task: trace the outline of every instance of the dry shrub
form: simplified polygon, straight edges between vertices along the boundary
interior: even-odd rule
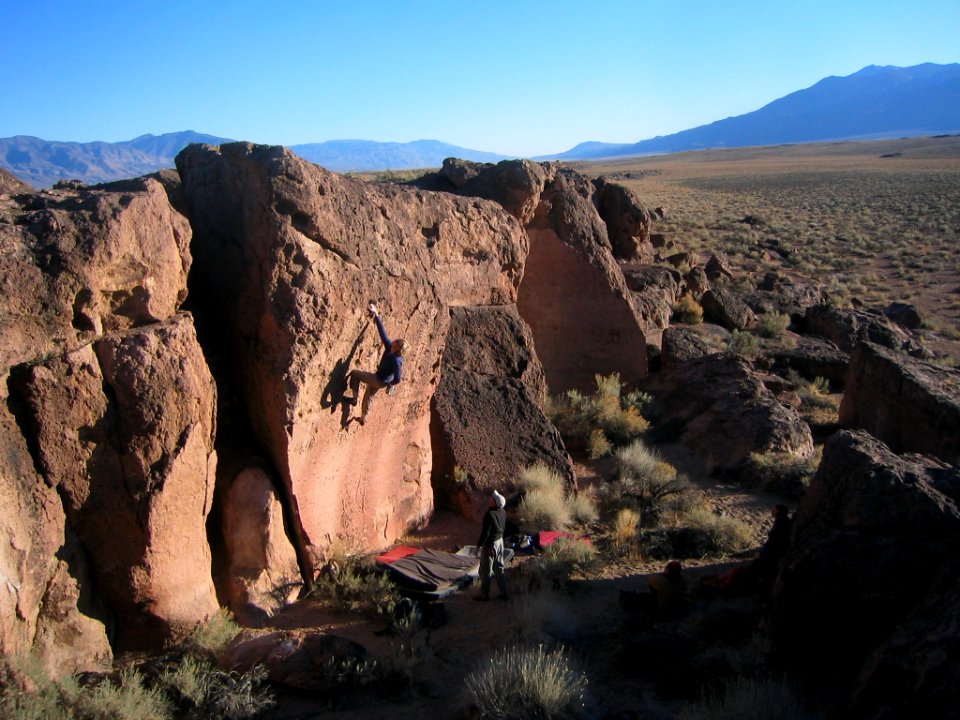
[[[704,508],[697,508],[685,516],[685,525],[702,533],[704,537],[704,555],[723,556],[739,553],[751,547],[754,543],[752,531],[746,523],[727,515],[719,515]]]
[[[377,566],[371,558],[364,556],[347,556],[333,561],[329,561],[317,581],[313,593],[335,610],[341,612],[358,612],[375,617],[390,615],[400,596],[396,585],[385,571]]]
[[[212,657],[218,656],[239,633],[241,629],[239,625],[234,619],[232,614],[227,608],[220,608],[211,617],[196,627],[186,642],[187,647],[196,652]]]
[[[637,536],[639,529],[641,516],[639,512],[630,508],[622,508],[618,510],[613,523],[612,532],[612,540],[615,547],[620,548],[632,542]]]
[[[768,492],[796,500],[803,496],[818,468],[822,455],[823,445],[815,447],[815,451],[810,457],[802,458],[790,453],[771,452],[767,453],[754,453],[749,456],[743,475],[746,480]]]
[[[586,450],[595,459],[609,453],[611,447],[617,447],[641,436],[649,429],[649,423],[641,413],[641,404],[650,398],[634,392],[621,399],[622,384],[618,373],[607,376],[596,375],[597,390],[588,397],[573,389],[557,397],[551,398],[548,404],[548,414],[569,448],[573,450]]]
[[[564,478],[540,463],[525,469],[521,474],[518,484],[525,492],[518,508],[518,514],[528,528],[533,528],[565,530],[575,521],[584,524],[595,521],[598,516],[595,502],[588,494],[566,493]]]
[[[742,718],[751,718],[751,720],[813,720],[817,716],[806,712],[793,689],[781,679],[741,677],[727,682],[714,689],[704,692],[699,702],[682,710],[678,716],[678,720],[738,720]]]
[[[658,453],[639,440],[617,451],[618,468],[616,481],[607,488],[607,495],[610,503],[622,507],[629,507],[639,512],[643,523],[655,523],[669,512],[685,506],[693,488],[686,477],[678,475],[676,468],[661,459]]]
[[[774,311],[774,312],[765,313],[760,316],[758,324],[758,332],[763,338],[776,339],[782,338],[789,326],[791,321],[790,315],[786,314]]]
[[[673,320],[678,323],[694,325],[703,322],[703,307],[689,294],[685,294],[672,306]]]
[[[466,676],[466,688],[472,711],[470,717],[485,720],[505,720],[517,718],[577,718],[585,714],[587,681],[585,674],[577,669],[563,648],[548,649],[541,645],[534,647],[515,645],[496,652],[482,663],[479,670]]]

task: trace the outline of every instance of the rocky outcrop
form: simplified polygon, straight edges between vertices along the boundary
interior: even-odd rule
[[[674,325],[667,328],[662,332],[661,351],[662,368],[672,368],[692,360],[723,351],[728,345],[731,338],[730,333],[720,326],[709,324],[699,324],[695,326]]]
[[[918,713],[914,711],[954,708],[957,689],[957,642],[948,642],[930,654],[922,654],[937,634],[950,633],[950,613],[939,612],[955,588],[955,574],[948,573],[960,550],[960,472],[927,456],[898,456],[866,432],[840,431],[825,444],[822,461],[797,514],[792,542],[775,587],[767,620],[776,657],[785,666],[816,683],[849,697],[857,686],[857,714],[841,713],[845,717],[948,717],[940,712]],[[893,699],[897,715],[879,713]],[[908,685],[891,685],[893,679],[906,680]]]
[[[33,192],[33,188],[29,185],[4,168],[0,168],[0,195],[8,194],[25,193]]]
[[[839,415],[840,423],[848,427],[865,429],[888,445],[895,453],[916,452],[932,455],[950,464],[960,463],[960,374],[957,370],[922,361],[871,343],[862,343],[852,353]]]
[[[751,453],[789,453],[800,458],[807,457],[813,452],[813,442],[809,427],[792,408],[781,404],[765,386],[762,378],[745,360],[722,353],[709,355],[675,365],[665,364],[664,369],[646,380],[642,387],[656,398],[661,414],[657,425],[660,431],[680,440],[695,452],[716,472],[737,471]]]
[[[107,634],[109,615],[107,609],[90,590],[92,584],[86,556],[68,524],[56,490],[45,483],[34,467],[26,441],[7,407],[9,401],[4,383],[0,408],[0,595],[0,650],[7,659],[34,652],[51,676],[104,668],[113,657]]]
[[[239,620],[247,625],[256,626],[262,623],[288,600],[294,588],[299,586],[300,576],[296,553],[285,531],[282,505],[273,481],[266,469],[257,465],[251,465],[240,472],[231,482],[223,502],[222,525],[228,567],[226,584],[229,592],[229,606]]]
[[[646,343],[643,329],[651,324],[629,293],[614,254],[607,223],[598,209],[597,187],[584,176],[554,164],[539,164],[524,160],[473,166],[469,174],[464,172],[462,162],[446,164],[440,172],[421,181],[421,186],[495,200],[524,225],[531,244],[516,302],[521,315],[529,325],[552,393],[575,389],[592,392],[596,373],[607,375],[617,372],[628,385],[645,376],[647,370]],[[644,218],[650,217],[642,207],[628,208],[633,194],[610,189],[617,202],[608,198],[606,216],[617,228],[618,238],[643,236]]]
[[[215,390],[189,316],[181,315],[166,322],[108,336],[66,355],[18,369],[13,375],[13,389],[23,407],[22,424],[30,429],[36,462],[47,483],[59,491],[68,518],[91,561],[99,592],[105,597],[117,621],[115,646],[121,649],[149,648],[182,638],[217,609],[211,574],[211,559],[204,525],[213,497],[215,458],[213,450]]]
[[[673,305],[679,298],[682,285],[680,276],[677,271],[657,265],[625,264],[621,268],[628,287],[643,323],[643,330],[648,333],[654,333],[667,327],[670,323]]]
[[[171,317],[185,299],[191,234],[187,220],[171,206],[164,186],[156,179],[145,178],[125,184],[123,190],[96,188],[80,192],[60,190],[0,200],[0,282],[6,290],[0,322],[0,369],[78,347],[106,333],[124,330]]]
[[[850,355],[841,351],[831,342],[819,337],[798,335],[792,336],[793,344],[783,347],[778,347],[766,353],[766,357],[771,361],[773,369],[786,373],[792,369],[803,377],[812,380],[818,377],[828,379],[833,387],[842,388],[846,378],[849,366]]]
[[[599,178],[595,180],[597,209],[607,228],[607,232],[614,255],[620,261],[650,263],[654,260],[654,249],[650,242],[650,232],[651,216],[634,192],[625,186]]]
[[[756,314],[778,313],[788,315],[798,320],[803,319],[808,308],[824,304],[826,300],[818,284],[808,281],[798,280],[773,272],[767,272],[757,286],[755,290],[744,294],[743,299]]]
[[[341,177],[305,162],[285,149],[237,143],[218,147],[190,146],[177,157],[195,234],[195,267],[190,286],[198,308],[214,320],[221,345],[212,351],[230,360],[230,370],[217,378],[241,398],[253,432],[281,485],[280,493],[291,506],[301,571],[308,582],[315,554],[338,538],[367,547],[384,547],[410,527],[425,522],[434,506],[431,479],[430,399],[439,380],[440,359],[449,323],[448,307],[513,304],[527,252],[527,239],[518,222],[495,203],[395,186],[377,186]],[[366,304],[376,299],[391,335],[408,340],[403,381],[392,395],[378,394],[365,427],[351,421],[351,407],[343,402],[344,378],[350,366],[373,371],[383,350],[375,329],[366,316]]]
[[[330,667],[362,663],[367,657],[367,651],[363,646],[345,637],[310,631],[279,631],[257,635],[245,632],[236,638],[226,650],[218,663],[224,670],[245,673],[259,666],[265,670],[270,681],[276,684],[323,695],[335,690],[342,679]]]
[[[845,310],[826,304],[808,307],[805,316],[806,333],[823,337],[833,342],[842,351],[849,353],[861,342],[870,342],[897,350],[908,350],[911,346],[911,338],[906,331],[895,325],[882,315],[870,313],[859,310]]]
[[[731,330],[745,331],[756,323],[756,316],[747,304],[733,291],[716,287],[704,292],[700,300],[704,313],[704,318]]]
[[[574,476],[572,465],[559,434],[544,414],[543,406],[546,390],[542,368],[535,354],[529,329],[511,305],[500,308],[453,308],[441,368],[441,379],[433,399],[433,440],[435,487],[438,503],[458,509],[469,515],[478,507],[484,508],[491,488],[504,492],[514,487],[522,469],[539,463],[545,465],[572,483]]]
[[[934,579],[924,599],[874,652],[863,667],[852,699],[850,712],[853,717],[919,717],[956,718],[958,714],[957,699],[960,695],[960,561],[947,562]]]
[[[198,578],[192,575],[191,558],[206,548],[205,511],[209,506],[205,483],[210,474],[212,422],[209,379],[204,391],[177,394],[175,377],[189,385],[192,369],[202,372],[205,363],[194,338],[189,348],[171,335],[171,348],[163,348],[162,332],[144,345],[133,336],[172,316],[185,298],[191,233],[187,220],[171,204],[176,178],[144,178],[90,189],[67,187],[35,194],[15,185],[15,195],[0,195],[0,280],[5,288],[0,308],[0,355],[4,412],[0,432],[4,460],[0,465],[0,524],[9,543],[0,553],[0,573],[6,580],[0,638],[5,655],[34,651],[52,675],[100,668],[113,656],[109,638],[120,648],[140,645],[140,622],[153,625],[155,638],[171,639],[205,617],[213,606],[208,559]],[[131,512],[140,535],[129,538],[133,546],[149,533],[142,564],[125,564]],[[193,509],[177,502],[196,481],[204,498]],[[182,568],[172,568],[171,557],[179,556],[184,541],[189,545]],[[122,598],[104,591],[107,587],[140,593]],[[126,629],[127,610],[138,618]],[[206,588],[206,602],[192,602]],[[190,516],[170,522],[181,511]],[[133,494],[142,502],[132,510]],[[173,430],[183,416],[192,418]],[[173,323],[189,327],[189,318]],[[167,351],[167,364],[156,359]]]

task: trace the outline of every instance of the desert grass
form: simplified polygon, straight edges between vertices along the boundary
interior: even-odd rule
[[[648,207],[664,206],[667,215],[655,228],[674,241],[677,251],[724,254],[736,276],[760,276],[770,270],[823,283],[832,302],[848,307],[855,299],[869,307],[884,307],[895,300],[913,303],[921,310],[926,324],[939,330],[931,341],[938,350],[959,356],[960,306],[944,301],[960,284],[960,149],[960,137],[946,137],[720,150],[579,164],[577,168],[588,175],[613,177],[635,191]],[[750,226],[742,221],[749,215],[761,221]]]
[[[241,628],[227,608],[219,608],[213,615],[194,629],[186,643],[192,651],[212,657],[218,656],[240,632]]]
[[[536,464],[523,470],[518,479],[518,485],[524,492],[518,507],[517,514],[526,528],[530,530],[541,529],[565,530],[575,525],[586,525],[597,520],[599,514],[594,499],[590,493],[568,492],[565,482],[561,476],[542,464]]]
[[[466,677],[466,690],[471,709],[469,717],[481,720],[507,720],[518,718],[572,719],[584,716],[586,709],[586,695],[588,680],[585,674],[577,668],[564,648],[548,648],[543,645],[532,647],[514,645],[496,652],[482,663],[477,671]]]
[[[548,415],[561,434],[567,447],[572,450],[586,451],[593,460],[610,453],[616,448],[642,436],[651,427],[648,419],[643,416],[642,411],[649,398],[639,393],[622,394],[622,384],[619,375],[615,373],[608,376],[595,375],[596,389],[592,395],[585,395],[575,390],[550,398],[547,407]]]
[[[698,702],[683,709],[677,717],[678,720],[739,720],[744,717],[753,720],[815,720],[818,716],[806,710],[793,688],[783,680],[775,678],[740,677],[704,691]]]

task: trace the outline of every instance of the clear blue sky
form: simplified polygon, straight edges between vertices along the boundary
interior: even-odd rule
[[[684,0],[543,0],[0,0],[0,137],[31,134],[48,140],[115,141],[188,129],[234,139],[285,145],[341,139],[388,141],[438,140],[469,148],[523,157],[565,151],[581,141],[634,142],[748,112],[830,75],[848,75],[868,65],[909,65],[960,62],[960,3],[956,0],[796,0],[792,1]]]

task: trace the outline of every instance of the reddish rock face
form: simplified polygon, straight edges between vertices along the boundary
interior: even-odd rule
[[[441,172],[422,181],[425,186],[465,195],[494,199],[523,223],[531,241],[517,301],[519,312],[530,327],[552,394],[572,389],[593,392],[596,374],[618,373],[627,385],[647,375],[646,343],[643,329],[658,325],[655,319],[647,315],[646,303],[628,291],[626,282],[614,255],[618,247],[630,258],[645,258],[648,244],[649,215],[627,189],[602,183],[600,191],[588,178],[554,164],[538,164],[525,161],[506,161],[493,165],[446,162]],[[611,232],[618,246],[611,246]]]
[[[14,418],[7,410],[8,400],[4,382],[0,407],[0,575],[4,579],[0,592],[0,652],[8,658],[34,651],[52,677],[92,669],[103,669],[113,657],[106,633],[107,611],[88,591],[89,573],[85,557],[75,538],[70,535],[63,509],[55,489],[45,484],[34,468],[29,451]],[[80,602],[81,590],[85,591],[86,601]]]
[[[213,447],[215,391],[189,316],[181,315],[167,322],[104,338],[64,356],[23,368],[14,375],[14,389],[24,407],[25,424],[33,429],[36,460],[48,484],[56,487],[66,507],[67,517],[91,560],[97,585],[117,619],[116,647],[123,649],[154,647],[181,638],[217,609],[211,576],[211,563],[204,522],[212,501],[215,461]]]
[[[247,624],[255,625],[283,604],[271,594],[287,584],[299,581],[299,572],[295,552],[285,533],[282,508],[271,479],[265,470],[259,467],[247,467],[235,478],[231,485],[224,503],[223,520],[223,532],[229,559],[228,578],[231,608],[237,617]]]
[[[352,181],[305,162],[284,149],[234,144],[216,148],[192,146],[177,157],[195,232],[195,274],[190,291],[197,294],[197,312],[211,313],[225,336],[223,355],[229,359],[254,430],[298,511],[302,541],[321,549],[339,537],[368,547],[385,546],[409,527],[425,521],[433,506],[431,483],[430,401],[439,378],[439,362],[449,322],[448,306],[514,303],[528,242],[517,221],[493,203],[391,186],[383,187]],[[347,369],[375,370],[383,348],[365,309],[371,299],[377,302],[391,337],[407,340],[402,381],[393,394],[378,393],[365,426],[350,421],[358,411],[342,403]]]
[[[187,220],[171,206],[165,189],[158,180],[143,178],[125,183],[82,191],[62,190],[0,198],[0,283],[5,288],[4,311],[0,319],[0,368],[74,348],[102,335],[171,317],[186,297],[186,283],[190,262],[189,245],[191,234]]]

